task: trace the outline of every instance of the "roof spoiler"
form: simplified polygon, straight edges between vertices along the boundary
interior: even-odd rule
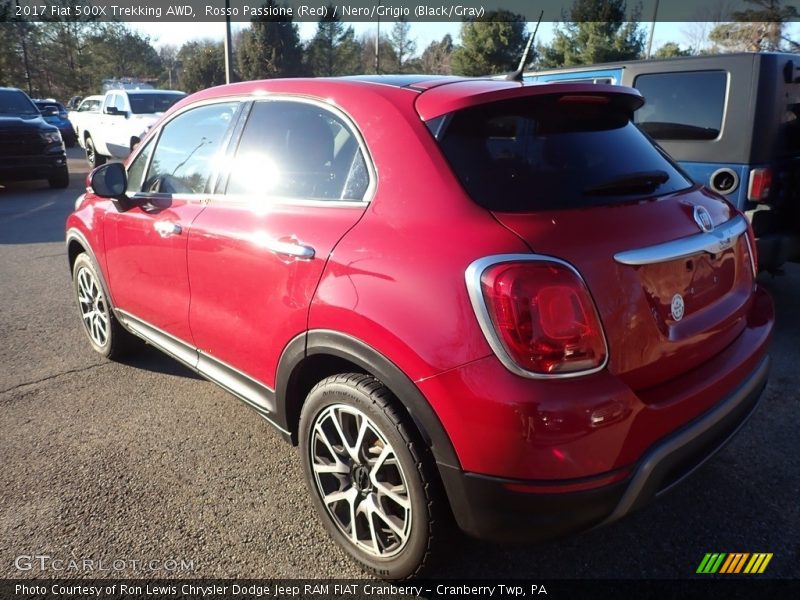
[[[538,31],[539,26],[543,17],[543,11],[542,9],[533,33],[529,37],[525,47],[520,61],[517,70],[507,75],[505,80],[522,82],[525,65],[527,64],[530,51],[533,42]]]

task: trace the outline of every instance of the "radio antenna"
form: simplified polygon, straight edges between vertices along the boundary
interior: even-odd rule
[[[510,81],[515,81],[522,82],[524,70],[527,63],[531,47],[536,35],[543,16],[543,11],[542,9],[533,33],[529,37],[524,50],[520,61],[517,70],[507,75],[506,79]]]

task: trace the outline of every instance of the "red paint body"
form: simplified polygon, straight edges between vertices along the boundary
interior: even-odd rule
[[[353,207],[278,201],[263,211],[212,196],[174,197],[170,207],[155,215],[136,208],[120,214],[111,202],[89,193],[66,227],[82,232],[97,257],[115,307],[129,312],[274,390],[278,385],[279,358],[291,339],[305,331],[323,329],[345,333],[376,350],[414,382],[438,417],[451,442],[463,471],[506,478],[555,482],[598,475],[634,465],[649,447],[707,410],[732,391],[765,355],[774,317],[770,299],[755,283],[744,237],[720,255],[695,257],[691,269],[682,261],[636,267],[615,263],[614,254],[697,234],[691,206],[705,206],[718,226],[739,214],[728,202],[699,188],[644,201],[571,210],[492,214],[468,198],[424,122],[461,108],[503,98],[552,92],[553,86],[524,86],[509,82],[472,81],[415,89],[348,80],[281,80],[238,84],[204,91],[180,102],[163,120],[194,102],[226,97],[259,98],[266,94],[294,94],[334,106],[350,117],[362,135],[377,174],[372,200]],[[560,258],[578,269],[594,299],[608,344],[609,364],[598,373],[564,380],[535,380],[513,374],[500,363],[480,328],[465,286],[465,269],[478,258],[500,254],[527,254],[533,252]],[[259,245],[262,237],[294,239],[314,247],[316,254],[311,261],[286,260]],[[557,84],[561,93],[633,93],[618,87]],[[182,235],[161,239],[152,227],[157,218],[180,222]],[[686,315],[679,323],[670,316],[670,300],[676,292],[686,296]]]

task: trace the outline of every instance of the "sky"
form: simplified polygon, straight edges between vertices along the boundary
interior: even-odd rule
[[[211,23],[134,22],[129,24],[138,31],[149,36],[156,47],[167,44],[181,45],[187,41],[204,39],[223,40],[225,28],[224,22]],[[411,36],[416,42],[418,55],[433,41],[439,41],[447,32],[458,42],[461,23],[455,22],[411,22]],[[654,34],[653,51],[668,41],[678,42],[683,47],[688,46],[689,29],[696,24],[681,22],[657,22]],[[553,38],[554,22],[542,22],[537,35],[537,41],[548,42]],[[376,22],[345,23],[353,26],[357,36],[366,33],[374,33],[376,29]],[[317,24],[313,22],[299,22],[300,35],[303,40],[310,39],[315,33]],[[389,32],[394,22],[382,22],[380,26],[382,31]],[[248,22],[233,23],[234,29],[246,27]],[[649,35],[650,23],[642,22]],[[535,23],[529,23],[529,31],[533,30]]]

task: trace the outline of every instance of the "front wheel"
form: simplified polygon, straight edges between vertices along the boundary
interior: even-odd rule
[[[87,254],[83,253],[76,258],[73,268],[73,284],[77,303],[85,332],[94,350],[109,359],[117,358],[128,352],[136,342],[136,338],[131,334],[122,328],[111,310],[95,266]]]
[[[54,189],[62,189],[68,187],[70,182],[68,168],[64,167],[55,175],[49,178],[48,181],[49,186]]]
[[[85,151],[88,164],[93,169],[106,163],[106,157],[97,152],[91,137],[87,137],[85,140]]]
[[[360,374],[344,374],[330,377],[320,382],[311,390],[303,407],[300,422],[300,440],[304,472],[315,506],[332,538],[366,571],[386,579],[401,579],[420,575],[431,552],[436,522],[432,513],[439,501],[435,499],[429,466],[419,441],[395,405],[396,400],[385,386],[371,376]]]

